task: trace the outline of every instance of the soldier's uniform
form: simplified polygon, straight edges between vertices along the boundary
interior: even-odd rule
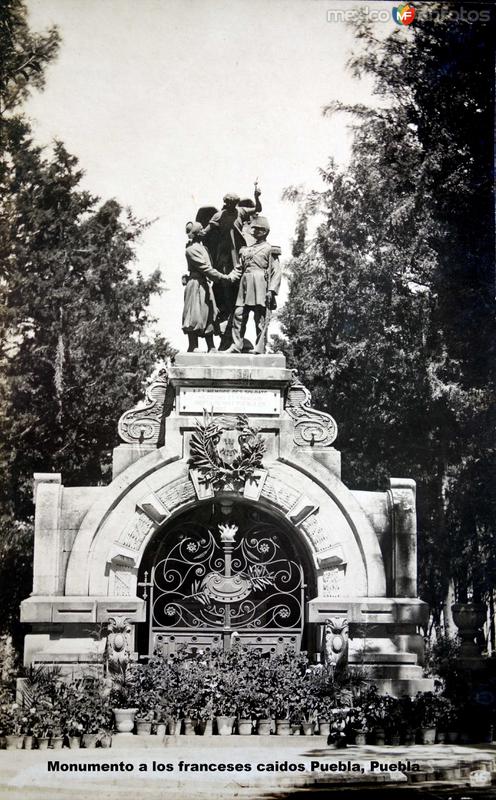
[[[257,340],[258,344],[264,326],[267,305],[270,309],[280,288],[281,278],[281,268],[278,256],[280,252],[279,248],[273,246],[264,240],[247,247],[241,249],[240,253],[241,267],[243,273],[239,283],[234,312],[232,330],[233,345],[230,349],[235,352],[242,352],[244,336],[250,312],[253,311]],[[268,235],[269,230],[268,221],[264,218],[260,217],[254,221],[253,226],[264,227]]]

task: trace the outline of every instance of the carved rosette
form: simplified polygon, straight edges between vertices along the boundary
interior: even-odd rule
[[[130,636],[132,632],[132,622],[127,618],[120,615],[115,617],[110,617],[108,623],[108,632],[106,650],[106,658],[107,668],[109,675],[113,676],[124,675],[131,656],[130,643]]]
[[[327,447],[332,445],[337,436],[337,424],[331,415],[311,407],[311,392],[296,378],[288,390],[285,409],[295,422],[294,427],[294,443],[299,446],[314,446]]]
[[[324,627],[324,661],[334,668],[339,662],[347,660],[348,648],[348,620],[344,617],[335,617],[326,619]]]
[[[118,421],[118,432],[121,439],[125,442],[131,444],[158,444],[166,400],[168,385],[168,377],[167,372],[164,368],[146,390],[145,400],[140,402],[136,407],[124,413]]]

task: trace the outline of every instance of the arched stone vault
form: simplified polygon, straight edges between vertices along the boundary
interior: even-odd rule
[[[169,518],[193,506],[198,500],[185,459],[161,459],[159,450],[130,467],[110,484],[87,514],[73,544],[68,564],[65,585],[65,595],[135,595],[137,571],[148,542]],[[322,597],[339,595],[384,596],[386,592],[384,563],[377,538],[368,519],[351,492],[342,483],[321,466],[309,463],[303,458],[295,462],[276,460],[267,465],[267,472],[258,502],[269,510],[288,519],[305,542],[312,556],[319,581],[319,593]]]

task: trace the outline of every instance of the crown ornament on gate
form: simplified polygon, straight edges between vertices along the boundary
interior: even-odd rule
[[[265,450],[265,442],[258,429],[250,425],[246,415],[238,415],[233,418],[224,417],[216,418],[204,411],[203,420],[197,423],[197,427],[190,440],[190,455],[189,464],[191,468],[198,471],[202,483],[211,484],[215,492],[224,490],[237,491],[249,480],[254,478],[256,471],[264,467],[262,461]]]
[[[237,525],[223,524],[219,524],[218,529],[220,533],[221,543],[233,543],[238,529]]]

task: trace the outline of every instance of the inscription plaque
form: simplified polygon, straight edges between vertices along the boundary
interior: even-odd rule
[[[276,390],[250,388],[246,389],[234,388],[200,388],[180,387],[179,392],[179,413],[201,413],[205,410],[209,412],[222,413],[265,415],[280,414],[280,392]]]

